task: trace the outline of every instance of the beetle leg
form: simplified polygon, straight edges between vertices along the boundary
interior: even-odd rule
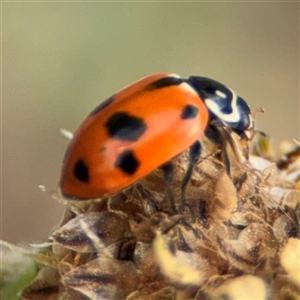
[[[223,159],[223,161],[225,165],[226,170],[229,176],[230,176],[230,163],[228,155],[226,148],[226,142],[224,137],[220,131],[218,127],[213,124],[210,124],[206,129],[205,133],[206,137],[210,139],[213,142],[220,146],[221,148]]]
[[[190,147],[189,156],[190,156],[189,163],[186,173],[183,179],[181,187],[182,195],[182,202],[184,206],[187,206],[190,211],[193,222],[195,221],[195,217],[194,213],[189,204],[186,197],[186,188],[190,180],[192,175],[193,169],[199,158],[201,153],[201,145],[199,141],[198,140]]]
[[[177,214],[178,212],[175,202],[174,196],[171,185],[173,181],[174,173],[174,168],[172,163],[170,162],[168,162],[161,166],[161,167],[165,179],[167,184],[167,193],[169,197],[170,205],[173,212]]]

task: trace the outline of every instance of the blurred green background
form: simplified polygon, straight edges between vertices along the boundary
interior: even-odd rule
[[[88,113],[102,101],[121,88],[146,75],[161,72],[174,72],[182,76],[201,75],[214,78],[233,88],[248,101],[252,108],[263,107],[267,112],[258,116],[257,127],[273,136],[276,141],[285,138],[299,138],[299,2],[239,2],[209,2],[171,2],[151,3],[125,2],[121,3],[79,2],[48,2],[14,3],[2,3],[2,163],[2,238],[11,242],[29,241],[33,242],[44,241],[63,213],[64,208],[36,187],[42,183],[49,189],[56,190],[62,161],[68,142],[59,132],[60,127],[74,131]]]

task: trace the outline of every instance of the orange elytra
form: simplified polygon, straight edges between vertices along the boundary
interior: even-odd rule
[[[145,78],[127,87],[100,104],[84,121],[75,133],[67,151],[63,164],[62,174],[60,183],[61,191],[66,197],[80,199],[98,198],[106,195],[110,195],[123,189],[135,182],[183,151],[196,141],[203,133],[207,125],[209,118],[208,110],[196,90],[183,79],[176,75],[170,74],[157,74]]]

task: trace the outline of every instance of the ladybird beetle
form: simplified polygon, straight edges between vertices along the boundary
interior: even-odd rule
[[[60,184],[62,194],[68,198],[77,199],[91,199],[113,194],[125,188],[145,176],[158,167],[168,168],[168,161],[190,147],[191,162],[182,184],[183,195],[186,186],[191,176],[193,166],[199,157],[201,149],[198,140],[204,133],[215,142],[223,144],[214,122],[218,122],[229,127],[240,136],[253,125],[250,110],[246,102],[223,84],[208,78],[194,76],[184,79],[175,74],[163,73],[144,78],[116,93],[93,110],[74,134],[64,159]]]

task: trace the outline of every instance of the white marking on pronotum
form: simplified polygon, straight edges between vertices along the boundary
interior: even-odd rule
[[[225,122],[230,123],[239,122],[240,120],[240,116],[239,112],[237,108],[237,97],[236,93],[231,90],[230,90],[232,94],[232,104],[231,102],[232,109],[232,113],[228,114],[223,114],[220,110],[216,102],[210,99],[205,99],[205,103],[209,109],[211,111],[221,120]]]
[[[60,132],[62,135],[70,140],[72,140],[73,136],[73,133],[65,129],[60,129]]]
[[[219,97],[226,99],[226,94],[222,93],[221,91],[217,90],[216,93]]]
[[[197,94],[197,93],[194,88],[191,87],[191,85],[185,82],[182,82],[180,85],[181,90],[183,90],[189,93],[190,94],[198,95]],[[175,74],[169,74],[169,77],[180,78],[182,78],[179,75]]]
[[[172,73],[167,76],[170,77],[181,78],[179,75]]]
[[[198,95],[195,89],[190,86],[191,85],[185,82],[183,82],[180,86],[181,89],[190,94],[197,95]]]

